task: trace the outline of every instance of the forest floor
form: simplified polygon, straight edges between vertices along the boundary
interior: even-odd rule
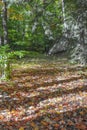
[[[10,82],[1,82],[0,85],[0,130],[87,130],[87,66],[75,65],[71,65],[69,64],[64,60],[60,61],[46,61],[33,63],[33,60],[31,63],[23,64],[13,69],[12,74],[12,78]]]

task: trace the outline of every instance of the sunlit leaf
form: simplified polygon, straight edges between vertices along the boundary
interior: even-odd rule
[[[19,130],[24,130],[24,127],[20,127]]]

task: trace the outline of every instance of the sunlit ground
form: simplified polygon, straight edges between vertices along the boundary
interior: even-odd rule
[[[8,82],[9,83],[4,82],[0,83],[0,129],[3,130],[87,130],[87,77],[86,75],[87,67],[82,66],[78,65],[71,65],[57,61],[58,62],[46,62],[48,61],[44,62],[45,63],[39,62],[23,64],[20,66],[16,63],[12,73],[12,79],[10,83]]]

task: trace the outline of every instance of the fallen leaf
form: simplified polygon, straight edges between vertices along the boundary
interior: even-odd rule
[[[20,127],[19,130],[24,130],[24,127]]]
[[[44,121],[41,121],[41,125],[42,124],[46,126],[48,125],[48,122]]]
[[[1,120],[5,117],[3,115],[0,115],[0,120]]]
[[[76,127],[77,128],[81,130],[86,130],[86,126],[83,124],[77,124]]]
[[[59,126],[59,124],[54,124],[54,125],[57,129]]]

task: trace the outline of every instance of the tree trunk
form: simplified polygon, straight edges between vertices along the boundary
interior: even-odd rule
[[[63,18],[63,22],[64,28],[66,28],[66,24],[65,11],[65,5],[64,0],[62,0],[62,10]]]
[[[8,42],[8,34],[7,21],[7,4],[8,3],[4,2],[4,0],[3,1],[2,14],[2,18],[3,32],[3,43],[5,46]]]
[[[3,43],[3,36],[2,38],[3,34],[2,32],[3,32],[2,20],[1,16],[2,16],[0,11],[0,47]]]
[[[8,33],[7,20],[7,2],[4,0],[2,0],[3,4],[1,16],[2,20],[2,24],[3,34],[3,45],[7,45],[8,43]],[[1,59],[3,63],[1,64],[2,66],[2,77],[0,78],[5,79],[9,79],[10,77],[10,68],[9,70],[10,67],[9,60],[7,56],[7,55],[4,54],[4,57],[3,55]]]
[[[2,44],[2,36],[0,36],[0,47]]]

